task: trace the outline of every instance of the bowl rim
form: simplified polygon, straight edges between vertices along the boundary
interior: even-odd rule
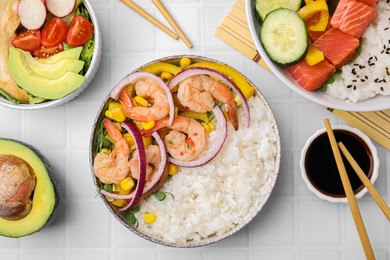
[[[319,198],[332,203],[348,203],[347,198],[345,197],[334,197],[325,194],[318,190],[312,183],[309,179],[305,167],[305,159],[307,151],[309,147],[316,138],[322,134],[326,133],[326,128],[321,128],[316,131],[308,138],[301,151],[300,156],[299,167],[301,172],[301,176],[306,185],[310,191],[314,193]],[[373,165],[372,168],[372,173],[369,179],[374,184],[379,174],[379,169],[380,163],[376,147],[375,147],[370,138],[358,129],[347,125],[332,125],[333,130],[344,130],[352,133],[361,138],[365,143],[371,152]],[[355,198],[359,199],[365,195],[368,191],[364,185],[361,190],[355,194]]]
[[[94,35],[95,39],[94,46],[94,51],[90,66],[85,74],[86,80],[79,88],[60,99],[51,100],[36,104],[15,104],[11,102],[0,96],[0,105],[10,108],[14,109],[25,110],[35,110],[49,108],[53,108],[65,104],[69,102],[75,98],[85,90],[89,85],[97,71],[100,64],[102,49],[102,37],[97,17],[89,1],[90,0],[82,0],[88,11],[90,15],[94,28]]]
[[[301,96],[313,102],[328,108],[356,112],[367,112],[385,110],[390,109],[390,96],[383,96],[379,95],[356,103],[341,100],[319,91],[311,92],[304,89],[295,84],[291,76],[284,72],[282,68],[277,65],[269,58],[260,42],[258,35],[259,29],[259,25],[255,17],[253,0],[245,0],[245,13],[247,18],[247,22],[252,40],[260,56],[264,61],[276,77],[291,90],[292,90]]]
[[[194,241],[186,243],[177,243],[166,241],[153,237],[148,236],[137,229],[131,226],[120,217],[116,210],[112,207],[110,205],[101,193],[99,191],[99,196],[105,205],[118,221],[128,229],[137,235],[151,242],[169,247],[184,248],[191,248],[204,246],[218,242],[234,234],[250,223],[258,214],[268,201],[271,194],[274,189],[280,168],[281,154],[281,145],[280,134],[274,114],[269,104],[263,95],[254,83],[237,69],[223,62],[214,59],[199,55],[190,55],[181,54],[177,55],[173,55],[159,58],[140,66],[130,72],[129,74],[136,72],[149,65],[159,62],[164,62],[172,60],[177,60],[183,57],[186,57],[195,60],[213,62],[226,65],[232,68],[242,75],[247,80],[249,84],[255,87],[256,93],[259,96],[272,117],[274,130],[277,136],[275,162],[275,169],[267,175],[266,180],[269,180],[270,187],[261,204],[259,204],[259,208],[248,213],[248,216],[243,221],[241,225],[237,225],[222,235],[214,236],[213,239],[209,238],[199,241]],[[103,101],[96,115],[91,132],[90,139],[89,156],[91,175],[96,188],[99,185],[93,169],[95,135],[99,123],[102,119],[103,116],[102,111],[106,107],[108,102],[112,99],[108,93],[106,97]]]

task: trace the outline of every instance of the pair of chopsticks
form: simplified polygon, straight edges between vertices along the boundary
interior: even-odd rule
[[[332,129],[329,120],[325,118],[324,122],[338,169],[351,211],[359,236],[366,258],[370,260],[375,258],[371,244],[367,234],[363,220],[361,216],[359,208],[356,201],[355,196],[350,183],[341,155],[340,149],[354,170],[376,202],[386,217],[390,222],[390,209],[386,203],[357,163],[342,142],[337,143]]]
[[[152,1],[157,8],[164,17],[172,27],[175,31],[176,32],[174,32],[167,27],[148,13],[146,11],[131,0],[119,0],[123,3],[129,7],[137,13],[153,24],[163,31],[171,37],[176,40],[180,37],[184,42],[188,48],[192,48],[192,44],[172,17],[164,6],[161,2],[160,0],[152,0]]]

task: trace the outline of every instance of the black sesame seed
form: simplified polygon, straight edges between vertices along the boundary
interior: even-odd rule
[[[365,79],[361,79],[361,82],[365,82],[366,80]]]
[[[355,79],[353,80],[351,81],[353,82],[357,82],[357,80]]]
[[[354,84],[353,89],[354,90],[356,90],[356,86]]]
[[[384,27],[384,30],[388,30],[389,28],[390,27],[386,27],[385,29]]]
[[[366,74],[365,79],[368,79],[368,76]]]
[[[347,88],[351,88],[353,86],[351,85],[347,85]]]
[[[374,81],[376,83],[378,83],[379,79],[380,78],[375,78]]]
[[[382,87],[379,88],[381,89],[379,90],[384,91],[384,88]]]

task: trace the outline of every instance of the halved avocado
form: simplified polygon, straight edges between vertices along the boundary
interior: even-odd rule
[[[60,199],[59,185],[54,174],[54,170],[49,164],[45,157],[37,150],[33,147],[22,142],[10,139],[6,139],[0,138],[0,155],[9,155],[18,157],[28,163],[34,171],[36,179],[36,184],[32,196],[32,203],[30,212],[25,216],[23,218],[14,220],[0,217],[0,235],[15,238],[29,235],[39,231],[50,223],[54,218]]]
[[[47,58],[42,58],[38,60],[39,62],[44,63],[54,63],[64,59],[79,59],[83,47],[79,46],[81,47],[78,47],[66,50],[58,53],[54,55]]]

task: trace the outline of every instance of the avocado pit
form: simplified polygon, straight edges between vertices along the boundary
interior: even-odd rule
[[[15,220],[23,218],[30,212],[32,205],[32,195],[35,187],[36,181],[35,173],[31,166],[24,160],[14,155],[0,154],[0,217]]]

